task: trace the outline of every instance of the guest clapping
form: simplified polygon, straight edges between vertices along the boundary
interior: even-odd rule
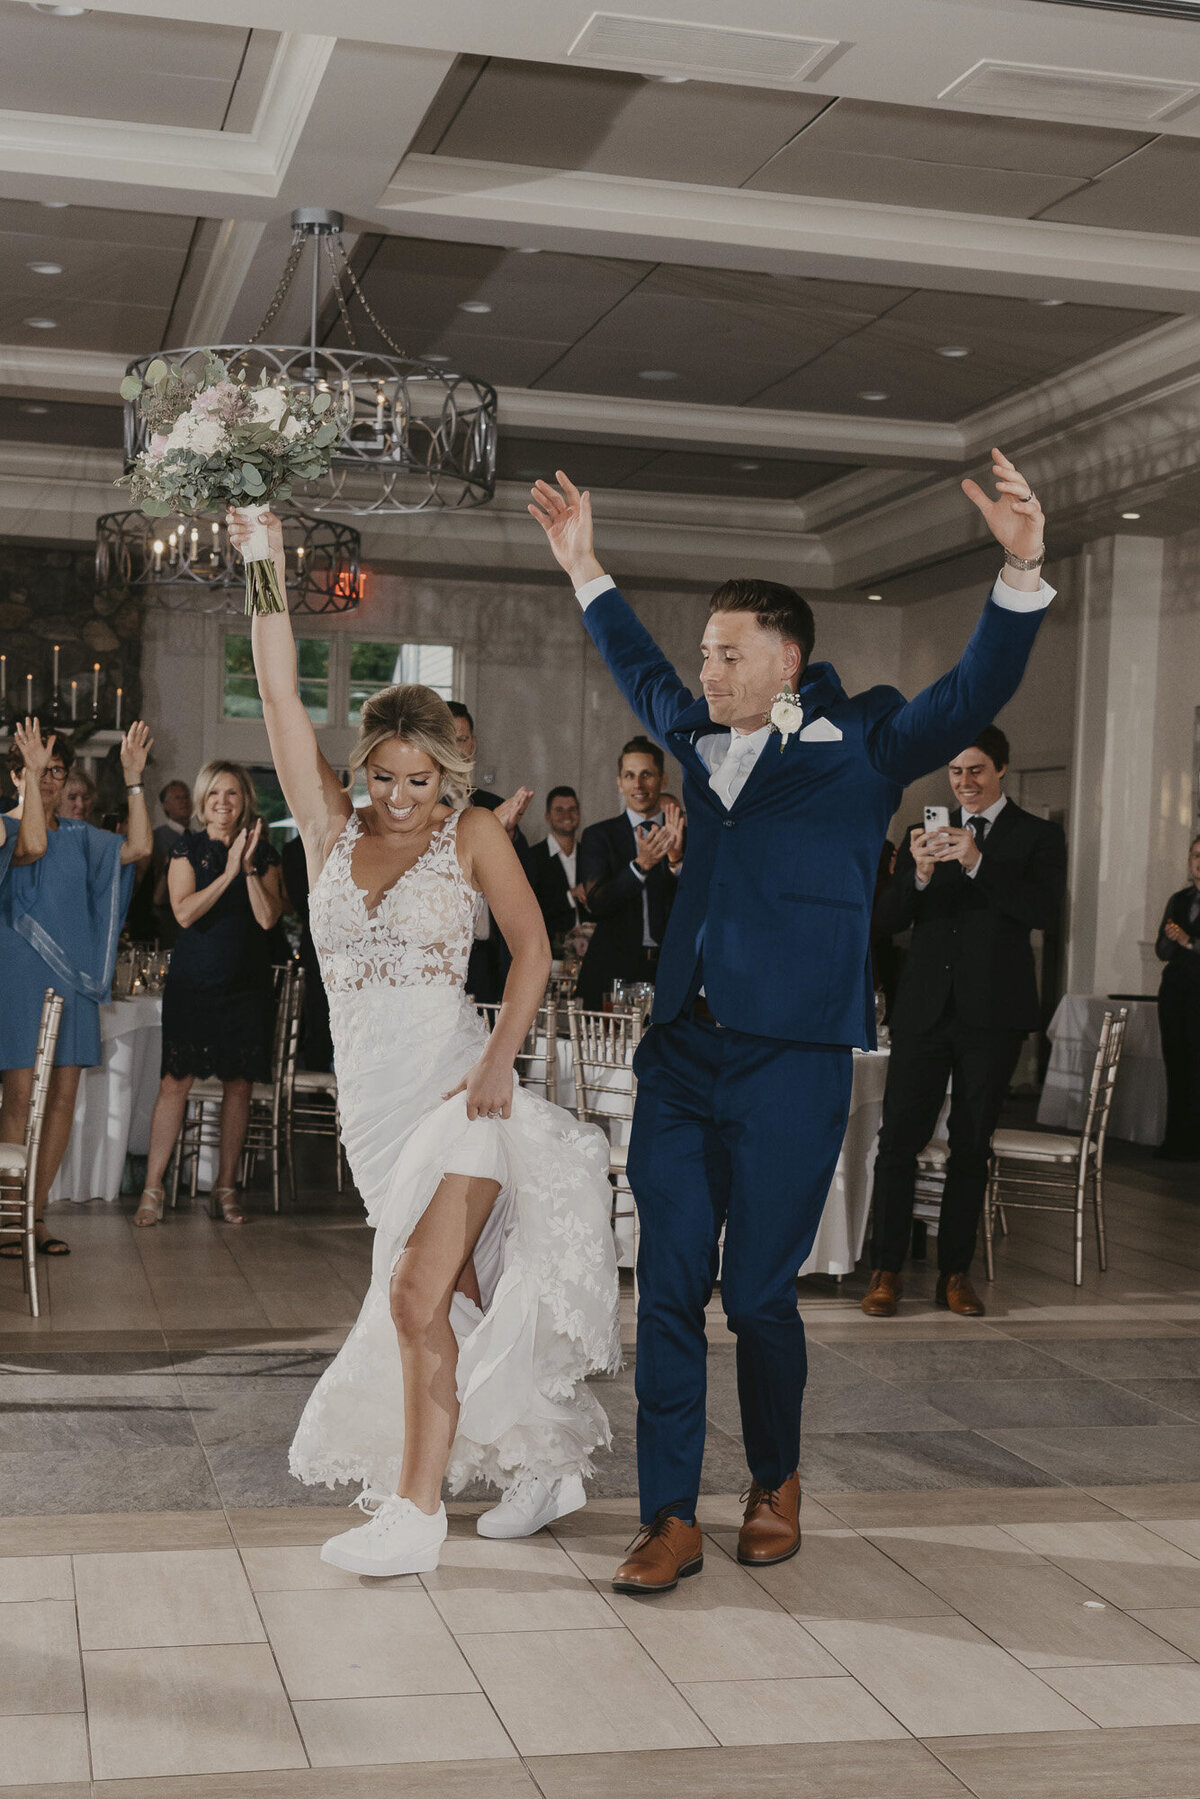
[[[587,923],[590,917],[577,869],[580,808],[576,791],[567,785],[551,788],[547,797],[545,816],[547,835],[544,842],[534,845],[527,856],[526,872],[539,904],[552,945],[581,923]]]
[[[212,1196],[228,1224],[244,1222],[235,1184],[248,1121],[252,1082],[269,1080],[273,1012],[270,938],[284,908],[278,855],[264,836],[253,787],[245,768],[230,761],[209,761],[198,775],[192,799],[202,829],[184,832],[173,849],[167,875],[171,905],[180,928],[164,991],[162,1080],[152,1120],[146,1184],[134,1221],[142,1226],[158,1223],[162,1215],[164,1174],[181,1127],[193,1078],[215,1076],[223,1084],[218,1173]]]
[[[1167,1080],[1167,1116],[1163,1141],[1155,1153],[1157,1160],[1200,1161],[1200,836],[1191,843],[1189,854],[1189,883],[1168,901],[1156,942],[1156,953],[1164,965],[1158,997],[1158,1019]]]
[[[625,807],[619,816],[587,827],[580,842],[580,876],[596,928],[579,975],[578,990],[585,1007],[597,1009],[614,979],[654,982],[659,949],[674,899],[683,853],[683,822],[679,807],[663,802],[664,758],[660,747],[647,737],[637,736],[626,744],[619,755],[617,789]]]
[[[0,1010],[0,1069],[4,1070],[0,1139],[14,1144],[23,1141],[32,1087],[32,1073],[44,992],[49,986],[65,998],[41,1141],[36,1199],[38,1249],[43,1254],[66,1255],[69,1246],[48,1233],[41,1214],[69,1140],[80,1069],[101,1062],[99,1004],[109,998],[119,928],[132,888],[133,864],[150,853],[152,838],[141,778],[152,739],[140,720],[127,730],[119,752],[129,800],[129,834],[123,839],[77,819],[60,817],[61,798],[75,756],[68,740],[42,737],[36,720],[28,719],[17,728],[8,763],[20,800],[17,810],[3,819],[4,837],[0,845],[0,964],[4,979],[4,1003]],[[0,1248],[0,1257],[20,1257],[18,1244]]]

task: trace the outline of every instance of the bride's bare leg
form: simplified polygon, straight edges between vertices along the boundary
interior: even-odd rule
[[[499,1192],[498,1181],[452,1174],[444,1177],[397,1263],[390,1282],[391,1315],[396,1328],[404,1379],[404,1449],[398,1492],[432,1515],[440,1506],[442,1482],[457,1426],[457,1344],[449,1319],[451,1298]]]

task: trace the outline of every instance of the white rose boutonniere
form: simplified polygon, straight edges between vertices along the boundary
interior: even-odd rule
[[[774,696],[768,717],[769,726],[781,736],[780,753],[785,749],[788,739],[802,728],[804,720],[804,711],[798,696],[788,689]]]

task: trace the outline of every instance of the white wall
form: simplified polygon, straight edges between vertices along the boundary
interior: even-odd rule
[[[1155,868],[1154,884],[1158,899],[1152,922],[1156,926],[1167,896],[1187,882],[1187,848],[1198,827],[1195,791],[1196,711],[1200,704],[1200,531],[1193,531],[1165,541],[1155,720],[1155,753],[1158,779],[1151,847]]]

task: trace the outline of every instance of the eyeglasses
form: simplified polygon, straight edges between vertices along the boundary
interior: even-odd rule
[[[60,765],[50,765],[43,771],[45,775],[56,783],[61,783],[65,781],[67,777],[67,770]]]

